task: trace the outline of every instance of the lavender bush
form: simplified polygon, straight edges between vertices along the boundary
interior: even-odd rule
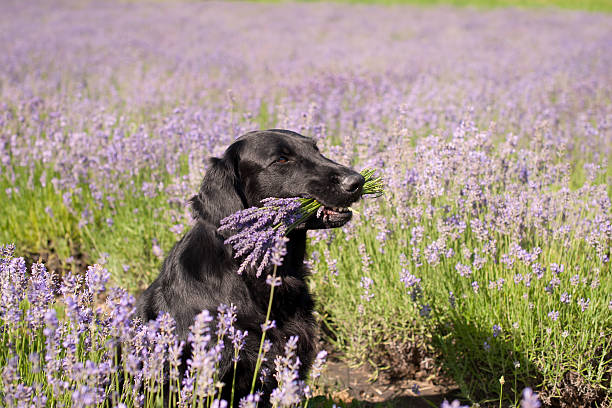
[[[66,274],[57,288],[57,277],[41,264],[34,264],[28,274],[24,259],[14,257],[14,245],[0,246],[0,293],[3,302],[0,312],[0,365],[2,372],[0,383],[0,397],[5,407],[42,407],[58,405],[72,407],[147,407],[156,406],[166,399],[174,406],[227,407],[229,402],[220,399],[221,387],[234,385],[220,383],[217,371],[221,348],[225,347],[224,338],[230,339],[233,348],[235,364],[240,360],[246,334],[234,328],[235,306],[221,305],[218,310],[216,331],[210,313],[206,309],[195,318],[188,341],[192,350],[185,375],[179,375],[180,356],[185,345],[175,334],[175,321],[167,314],[160,314],[156,320],[143,324],[134,318],[134,298],[123,290],[115,287],[107,291],[106,286],[110,275],[100,264],[89,267],[85,276]],[[287,342],[284,356],[277,356],[275,375],[280,385],[272,394],[273,407],[296,407],[309,393],[310,388],[298,377],[299,361],[294,355],[297,336]],[[313,368],[312,379],[314,384],[324,362],[326,353],[319,353]],[[235,403],[245,407],[258,400],[260,390]]]
[[[41,267],[34,267],[31,295],[25,289],[25,274],[12,274],[2,282],[2,333],[19,333],[18,339],[39,338],[39,342],[2,340],[4,378],[28,379],[11,381],[11,395],[34,395],[39,386],[63,401],[98,401],[113,356],[104,347],[83,349],[80,342],[117,338],[132,328],[119,324],[130,309],[126,293],[112,289],[107,298],[123,308],[110,318],[110,327],[93,334],[98,306],[82,309],[101,289],[102,277],[83,282],[87,264],[99,263],[114,283],[135,293],[152,279],[162,256],[190,224],[185,200],[196,191],[210,155],[219,155],[236,136],[255,128],[285,127],[314,137],[325,155],[341,163],[382,169],[387,188],[383,201],[358,204],[355,219],[340,230],[311,233],[312,285],[337,347],[357,363],[367,359],[401,376],[440,370],[454,379],[468,399],[518,405],[524,385],[537,390],[544,405],[587,406],[610,401],[612,333],[611,219],[612,47],[611,16],[570,11],[469,10],[329,4],[103,3],[7,2],[0,3],[0,210],[0,242],[16,242],[23,254],[36,261],[41,253],[63,276],[62,308],[41,316],[52,301],[45,289],[49,284]],[[136,378],[140,355],[127,372],[151,396],[155,376]],[[48,329],[45,339],[66,338],[57,358],[37,333]],[[167,343],[167,355],[177,355],[180,345]],[[14,259],[11,270],[22,270],[25,265]],[[65,373],[46,379],[46,371]],[[34,373],[44,362],[51,368]],[[74,290],[91,283],[91,291]]]
[[[56,289],[57,277],[42,264],[34,264],[28,274],[24,259],[14,257],[14,245],[0,246],[0,292],[3,302],[0,318],[2,333],[0,345],[0,361],[2,369],[0,396],[7,407],[44,407],[57,405],[75,407],[113,406],[118,407],[151,407],[168,400],[172,406],[186,407],[195,406],[216,408],[228,406],[228,402],[217,398],[224,386],[234,386],[219,382],[217,370],[225,335],[231,340],[234,351],[234,370],[240,358],[244,339],[248,334],[234,328],[235,306],[219,305],[216,330],[211,330],[214,319],[206,309],[195,318],[188,341],[192,350],[185,376],[179,374],[180,357],[185,345],[174,333],[175,323],[168,314],[160,314],[156,320],[143,324],[134,318],[134,298],[119,288],[105,289],[110,275],[102,266],[95,265],[88,268],[85,278],[68,274]],[[300,359],[295,354],[298,338],[293,336],[285,343],[285,354],[275,357],[275,375],[279,386],[269,395],[272,407],[296,407],[312,395],[312,388],[299,378]],[[320,351],[313,365],[310,378],[315,384],[325,362],[326,352]],[[539,398],[529,389],[525,389],[522,407],[539,407]],[[257,406],[259,390],[238,402],[238,406]],[[446,400],[441,407],[460,407],[458,400],[450,404]],[[100,301],[101,295],[106,297],[105,306]]]

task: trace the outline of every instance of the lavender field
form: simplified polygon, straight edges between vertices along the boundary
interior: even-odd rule
[[[155,278],[164,255],[191,224],[187,201],[199,187],[210,156],[218,156],[237,136],[254,129],[285,128],[313,137],[324,155],[356,169],[377,168],[387,184],[384,197],[358,203],[353,220],[340,230],[317,231],[310,234],[311,288],[315,295],[324,339],[349,363],[369,365],[387,377],[434,381],[448,379],[458,386],[465,403],[493,406],[539,406],[521,391],[528,386],[537,392],[543,407],[612,407],[612,15],[577,11],[501,9],[481,11],[457,8],[326,4],[75,2],[0,2],[0,244],[16,244],[2,249],[0,260],[0,396],[7,406],[113,406],[154,406],[159,403],[160,382],[166,358],[171,378],[181,346],[172,336],[172,322],[162,317],[139,332],[130,322],[134,298]],[[201,372],[192,378],[181,405],[225,407],[215,396],[213,348],[202,348]],[[221,343],[225,335],[239,348],[242,334],[231,330],[231,308],[218,311],[228,324],[209,334],[207,325],[212,317],[203,313],[194,327],[194,338]],[[278,395],[277,406],[295,406],[316,392],[317,370],[307,388],[288,374]],[[291,371],[293,354],[289,343],[283,369]],[[117,361],[116,345],[123,341],[123,363]],[[124,377],[116,376],[116,364],[123,364]]]

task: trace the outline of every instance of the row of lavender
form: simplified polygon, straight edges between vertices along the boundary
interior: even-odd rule
[[[323,232],[312,236],[313,287],[337,345],[351,358],[397,367],[396,375],[430,374],[433,366],[454,378],[468,398],[519,400],[522,386],[538,386],[549,403],[588,404],[609,398],[612,319],[610,164],[612,129],[610,16],[575,12],[475,11],[469,10],[327,5],[197,4],[25,4],[4,1],[0,8],[0,163],[0,242],[16,242],[26,254],[44,254],[54,266],[77,273],[86,263],[103,262],[115,283],[135,293],[152,279],[162,256],[190,223],[184,203],[200,183],[208,156],[219,154],[239,134],[256,128],[283,127],[316,137],[322,152],[342,163],[383,169],[388,192],[381,204],[357,207],[360,215],[339,233]],[[498,378],[507,379],[500,391]]]
[[[106,403],[116,407],[150,407],[165,401],[181,407],[202,406],[219,408],[228,406],[228,401],[220,399],[221,388],[233,384],[221,384],[217,370],[221,355],[220,350],[228,342],[233,349],[235,365],[239,361],[247,333],[234,328],[236,314],[234,306],[220,305],[217,316],[211,316],[208,310],[202,311],[193,323],[188,341],[192,351],[184,377],[180,376],[181,355],[186,343],[178,340],[173,319],[168,314],[160,314],[157,319],[144,325],[135,318],[134,297],[122,289],[114,287],[107,291],[106,285],[110,276],[105,268],[97,264],[88,268],[84,276],[66,274],[59,285],[57,276],[37,262],[27,274],[24,258],[14,258],[14,246],[1,246],[0,264],[2,340],[0,354],[2,365],[2,401],[11,407],[34,407],[57,406],[90,407]],[[297,406],[303,398],[312,396],[311,388],[299,380],[300,361],[295,354],[297,338],[290,338],[285,345],[285,355],[276,359],[274,375],[280,385],[270,394],[270,402],[277,407]],[[326,354],[323,350],[317,357],[310,374],[312,381],[319,377]],[[259,391],[235,402],[242,407],[256,407],[260,397]],[[270,347],[268,339],[263,348],[262,361]]]
[[[0,356],[3,363],[0,393],[4,407],[34,407],[63,406],[82,407],[111,406],[119,408],[156,406],[162,403],[180,407],[202,406],[214,408],[224,408],[230,406],[257,407],[261,394],[259,390],[235,403],[219,398],[222,388],[233,385],[220,383],[217,371],[222,348],[229,343],[234,351],[234,370],[239,360],[247,333],[234,328],[236,307],[221,305],[215,317],[205,310],[196,317],[188,339],[192,352],[184,377],[180,376],[181,356],[186,342],[179,341],[175,333],[175,321],[167,314],[160,314],[157,319],[144,325],[134,318],[134,297],[116,286],[107,291],[108,271],[99,265],[90,266],[84,276],[66,274],[58,285],[58,277],[38,262],[27,272],[24,258],[14,258],[14,245],[0,246],[0,265],[2,338]],[[293,337],[286,342],[284,355],[276,357],[274,374],[279,386],[268,396],[273,407],[295,407],[314,395],[311,386],[299,380],[300,359],[295,355],[297,338]],[[326,351],[320,351],[310,372],[310,383],[315,385],[325,361]],[[524,389],[522,408],[536,408],[540,406],[539,397],[530,389]],[[444,401],[441,408],[461,408],[461,403]],[[266,339],[260,358],[265,361],[270,341]]]

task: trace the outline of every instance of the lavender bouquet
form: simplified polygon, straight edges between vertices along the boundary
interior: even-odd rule
[[[235,258],[247,255],[237,272],[241,274],[247,267],[257,267],[256,276],[259,277],[265,268],[270,264],[278,266],[282,263],[283,258],[286,253],[287,234],[316,214],[320,214],[324,209],[323,205],[313,198],[267,198],[262,201],[263,207],[252,207],[237,212],[221,220],[219,231],[237,231],[225,240],[225,244],[231,244],[235,251]],[[383,194],[384,188],[382,177],[375,175],[376,169],[363,169],[360,174],[366,179],[362,191],[362,196],[367,195],[377,197]]]

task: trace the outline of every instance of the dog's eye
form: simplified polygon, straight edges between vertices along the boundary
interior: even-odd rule
[[[283,164],[288,162],[289,161],[287,157],[283,156],[281,156],[274,162],[278,163]]]

